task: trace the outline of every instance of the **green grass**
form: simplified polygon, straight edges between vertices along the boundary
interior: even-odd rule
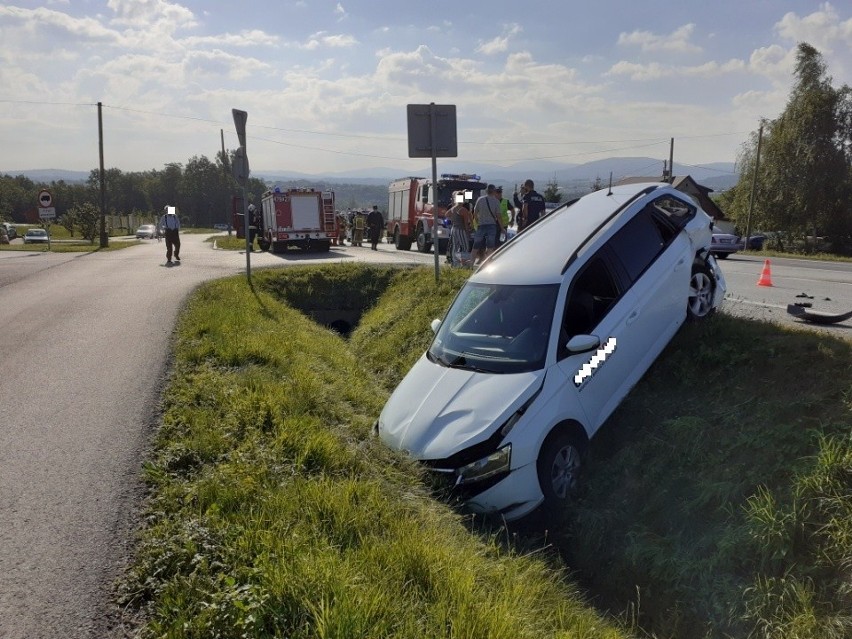
[[[246,244],[245,238],[237,238],[235,233],[231,237],[218,235],[207,238],[206,242],[216,242],[217,248],[225,250],[245,250]]]
[[[802,259],[822,261],[852,262],[852,257],[828,253],[804,253],[784,252],[775,250],[765,249],[760,251],[751,250],[745,251],[739,251],[736,255],[744,255],[764,258],[783,257],[781,258]]]
[[[104,249],[100,248],[98,240],[91,244],[87,239],[82,241],[73,243],[57,242],[51,242],[50,247],[50,252],[58,253],[81,252],[88,252],[109,251],[118,250],[139,244],[139,240],[123,241],[110,240],[108,246]],[[11,244],[9,245],[0,245],[0,250],[8,251],[35,252],[48,252],[48,244]]]
[[[704,325],[685,327],[591,444],[585,491],[569,518],[571,531],[559,543],[570,550],[571,562],[605,603],[618,610],[640,591],[642,626],[663,636],[806,637],[852,637],[852,603],[848,579],[852,557],[852,345],[841,340],[720,315]]]
[[[420,469],[403,456],[385,448],[371,433],[371,425],[388,395],[385,385],[364,363],[363,358],[337,334],[320,327],[284,301],[307,283],[319,291],[322,280],[366,283],[397,278],[390,270],[344,265],[314,269],[259,271],[252,292],[240,277],[202,286],[183,312],[176,332],[174,371],[165,394],[163,420],[145,471],[151,491],[137,557],[123,589],[123,605],[145,612],[144,636],[193,637],[467,637],[474,638],[622,637],[626,635],[588,607],[558,565],[542,556],[517,553],[493,536],[471,534],[462,517],[431,498],[420,480]],[[430,268],[408,273],[408,285],[430,293]]]
[[[540,552],[535,538],[509,544],[512,533],[476,533],[462,518],[429,496],[416,465],[378,444],[368,432],[385,399],[430,340],[429,322],[443,313],[469,272],[445,270],[437,286],[431,268],[398,269],[347,264],[257,271],[254,294],[239,277],[202,287],[187,307],[176,334],[174,374],[165,397],[164,418],[146,472],[152,491],[138,559],[125,588],[125,602],[147,612],[143,636],[430,637],[620,637],[628,630],[654,637],[849,638],[852,628],[852,344],[822,335],[719,315],[706,322],[685,326],[592,442],[584,473],[584,488],[575,506],[550,525],[548,537],[582,587],[569,580],[551,551]],[[310,321],[311,312],[336,308],[360,314],[360,322],[347,341]],[[604,613],[590,611],[586,598]]]

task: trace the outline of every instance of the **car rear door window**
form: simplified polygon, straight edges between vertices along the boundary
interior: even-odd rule
[[[631,282],[635,282],[660,253],[664,247],[665,243],[659,229],[652,219],[648,211],[643,209],[629,221],[612,237],[608,243],[623,266]]]

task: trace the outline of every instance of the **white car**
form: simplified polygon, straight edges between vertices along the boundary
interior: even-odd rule
[[[685,320],[707,318],[723,300],[726,288],[724,277],[710,252],[711,220],[689,196],[664,184],[633,184],[595,192],[544,217],[495,252],[464,285],[443,320],[433,320],[434,340],[391,395],[376,423],[376,432],[389,447],[404,451],[427,466],[473,512],[498,514],[507,520],[522,518],[541,505],[558,508],[573,497],[583,448],[663,350]]]
[[[49,239],[48,233],[45,229],[37,228],[29,228],[24,235],[24,244],[35,243],[48,243]]]
[[[135,235],[137,239],[154,239],[157,235],[157,229],[156,225],[152,224],[146,224],[140,226],[137,230]]]

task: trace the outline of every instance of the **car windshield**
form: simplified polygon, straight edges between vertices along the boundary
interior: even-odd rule
[[[46,235],[46,231],[39,229],[32,229],[27,232],[28,235],[35,236],[41,236]]]
[[[544,364],[559,284],[521,286],[485,284],[468,282],[459,293],[426,354],[430,360],[444,366],[498,374],[527,372],[541,369]]]

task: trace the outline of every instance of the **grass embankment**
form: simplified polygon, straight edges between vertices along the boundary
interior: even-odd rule
[[[506,550],[497,539],[471,535],[459,516],[427,495],[414,464],[379,444],[369,431],[387,396],[388,379],[380,380],[365,362],[386,363],[373,351],[367,356],[282,301],[315,276],[304,270],[290,269],[255,273],[255,295],[239,277],[202,286],[183,312],[176,334],[174,371],[164,398],[164,417],[145,471],[152,491],[136,562],[125,586],[125,601],[146,611],[145,635],[179,637],[464,637],[477,638],[618,637],[625,636],[583,604],[575,589],[543,559]],[[386,280],[398,317],[411,315],[435,289],[429,268],[399,276],[380,269],[337,265],[324,268],[330,279],[345,282],[355,296],[370,282]],[[387,331],[399,344],[395,362],[421,346],[434,308],[445,308],[456,287],[448,285],[430,303],[426,318],[406,317],[407,325],[417,330],[417,345],[400,337],[406,326]],[[363,349],[380,345],[382,333],[360,337]]]
[[[685,327],[591,444],[585,491],[569,521],[573,533],[561,540],[572,567],[580,569],[593,593],[620,611],[633,598],[641,625],[663,637],[718,637],[813,638],[852,637],[852,345],[839,339],[720,315],[704,325]]]
[[[446,270],[436,291],[429,267],[394,276],[394,270],[332,265],[256,273],[256,298],[238,277],[203,288],[184,314],[177,337],[175,374],[166,397],[165,418],[148,471],[154,495],[129,597],[150,607],[149,633],[176,636],[238,635],[325,636],[619,636],[619,632],[581,606],[574,588],[544,562],[508,551],[495,539],[473,537],[456,516],[426,495],[413,466],[376,443],[367,433],[387,394],[429,342],[428,321],[441,314],[468,273]],[[629,619],[659,637],[709,637],[823,638],[852,636],[852,588],[852,349],[846,341],[720,315],[707,322],[685,327],[591,444],[581,499],[550,534],[597,604],[619,614],[633,607]],[[336,308],[366,311],[348,343],[316,326],[290,306],[312,310]]]

